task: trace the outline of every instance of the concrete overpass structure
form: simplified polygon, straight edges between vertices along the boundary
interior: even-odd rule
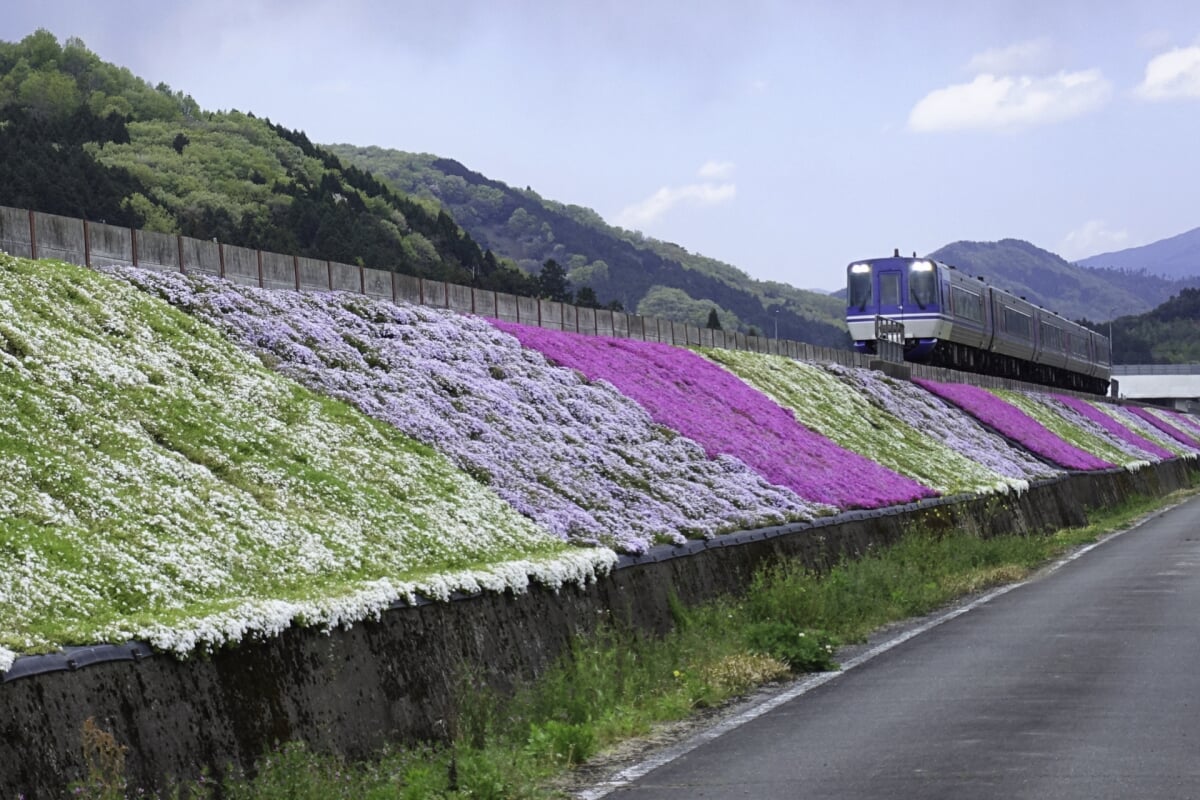
[[[1182,411],[1194,413],[1200,412],[1200,364],[1163,364],[1159,365],[1112,365],[1112,379],[1117,382],[1117,396],[1121,398],[1170,407]]]

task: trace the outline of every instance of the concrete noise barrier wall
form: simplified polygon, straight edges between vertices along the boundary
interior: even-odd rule
[[[1176,459],[1134,472],[1083,473],[1033,487],[1020,495],[941,499],[889,510],[851,512],[810,524],[799,524],[658,548],[641,557],[624,557],[619,568],[596,584],[553,591],[534,586],[525,595],[487,593],[450,602],[389,609],[380,619],[329,632],[299,628],[186,661],[127,648],[123,657],[72,671],[36,672],[0,683],[0,797],[57,797],[87,770],[81,750],[80,728],[88,718],[126,747],[130,788],[166,791],[206,769],[215,776],[232,765],[248,771],[267,750],[284,741],[301,740],[314,750],[356,758],[370,755],[389,742],[443,741],[455,712],[456,676],[465,664],[481,682],[502,691],[542,673],[576,637],[609,620],[659,634],[671,629],[670,599],[691,605],[743,590],[756,569],[785,557],[799,558],[816,569],[894,542],[911,524],[935,530],[963,529],[984,536],[1045,532],[1084,523],[1087,510],[1113,506],[1137,495],[1162,495],[1190,483],[1192,463]]]
[[[0,250],[22,257],[55,258],[86,266],[128,263],[145,268],[193,272],[222,277],[239,284],[278,289],[351,291],[386,300],[410,302],[559,330],[688,346],[700,346],[784,355],[802,360],[835,362],[847,366],[870,367],[875,358],[849,350],[816,346],[794,341],[713,330],[677,322],[607,310],[593,310],[545,300],[497,293],[457,284],[448,284],[389,271],[257,250],[170,234],[128,229],[66,217],[0,206]],[[991,388],[1045,388],[1012,380],[912,365],[912,375],[939,380],[966,382]]]

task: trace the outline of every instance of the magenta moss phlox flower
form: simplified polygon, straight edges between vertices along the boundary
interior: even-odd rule
[[[936,495],[934,491],[839,446],[799,424],[792,414],[723,368],[686,349],[658,343],[582,335],[495,321],[497,327],[516,336],[524,345],[539,351],[556,363],[576,369],[593,381],[606,381],[644,406],[656,422],[674,429],[699,442],[710,456],[725,454],[739,458],[770,481],[790,488],[802,497],[842,508],[871,508],[904,503]]]
[[[1172,452],[1136,433],[1109,415],[1093,406],[1089,401],[1066,395],[1054,394],[1053,398],[1099,426],[1117,438],[1159,459],[1169,459],[1175,457]]]
[[[1034,453],[1066,468],[1077,470],[1097,470],[1110,468],[1114,466],[1068,443],[1019,409],[985,389],[966,384],[936,382],[923,379],[914,379],[915,383],[970,413],[982,422]]]

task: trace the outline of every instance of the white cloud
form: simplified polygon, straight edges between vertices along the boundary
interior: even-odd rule
[[[1054,51],[1050,41],[1047,37],[1013,44],[1007,47],[988,50],[973,56],[966,68],[974,74],[982,74],[1045,73],[1053,68],[1055,59]]]
[[[908,123],[910,130],[923,132],[970,129],[1018,129],[1065,120],[1092,111],[1104,104],[1111,94],[1111,86],[1097,69],[1060,73],[1046,77],[979,75],[970,83],[953,85],[933,91],[920,100],[910,113]]]
[[[1134,90],[1136,95],[1149,100],[1164,100],[1180,98],[1200,98],[1200,45],[1184,48],[1176,48],[1156,56],[1146,65],[1144,81]]]
[[[711,160],[701,166],[698,172],[699,176],[706,179],[715,180],[727,179],[732,175],[735,165],[731,162]]]
[[[732,176],[735,165],[727,161],[709,160],[700,167],[697,174],[705,181],[675,187],[664,186],[648,197],[623,209],[616,217],[615,224],[623,228],[640,229],[652,224],[674,208],[681,205],[702,206],[712,206],[731,201],[736,195],[736,185],[728,180]]]
[[[1059,247],[1059,255],[1068,260],[1076,260],[1103,253],[1126,249],[1129,245],[1129,236],[1127,231],[1110,229],[1103,220],[1090,220],[1066,235]]]
[[[662,187],[651,196],[622,210],[617,216],[616,221],[617,226],[633,229],[639,229],[652,224],[672,209],[681,204],[704,206],[715,205],[733,200],[737,189],[733,183],[718,184],[712,183],[701,183],[674,187]]]

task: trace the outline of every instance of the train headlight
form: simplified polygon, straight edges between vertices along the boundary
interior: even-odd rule
[[[914,272],[931,272],[934,267],[933,263],[929,261],[914,261],[911,266],[911,270]]]
[[[866,274],[870,272],[871,268],[869,264],[859,263],[857,264],[853,264],[850,268],[850,272],[853,274]]]

